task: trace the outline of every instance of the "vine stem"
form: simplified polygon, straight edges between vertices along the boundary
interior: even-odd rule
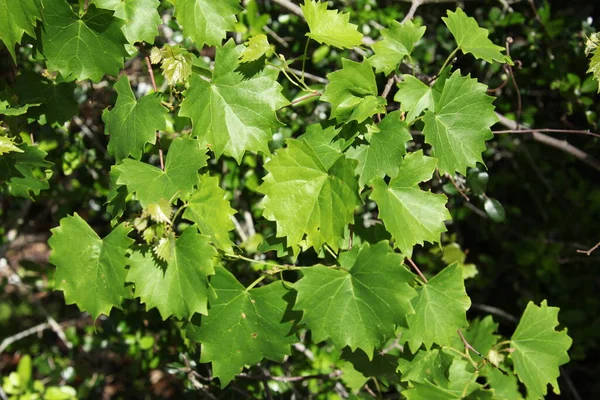
[[[290,106],[292,106],[297,104],[308,99],[315,97],[321,96],[323,94],[322,93],[318,91],[315,91],[311,93],[296,99],[292,101],[289,105]]]
[[[582,250],[578,249],[577,252],[580,253],[587,254],[585,255],[590,256],[592,252],[594,252],[599,246],[600,248],[600,242],[597,243],[597,244],[592,247],[588,250]]]
[[[588,130],[579,130],[557,129],[553,129],[544,128],[540,129],[518,129],[504,130],[492,131],[493,134],[500,134],[523,133],[532,133],[536,132],[547,133],[557,133],[576,134],[580,134],[587,135],[595,137],[600,138],[600,134],[597,134]]]
[[[158,92],[156,83],[151,63],[149,56],[146,53],[145,59],[149,75],[154,92],[156,93]],[[160,166],[162,171],[165,169],[164,164],[164,157],[160,139],[160,134],[158,130],[156,132],[156,140],[159,153]]]
[[[457,333],[458,333],[465,347],[466,352],[468,353],[469,350],[472,351],[480,357],[482,358],[486,358],[478,351],[467,341],[462,332],[460,329],[457,329]]]
[[[310,37],[307,37],[307,41],[306,42],[304,51],[303,55],[301,73],[301,80],[304,84],[304,78],[306,59],[307,57],[310,40]]]
[[[465,193],[458,185],[452,176],[453,175],[447,174],[448,177],[450,181],[462,197],[468,202],[470,202],[470,199]]]

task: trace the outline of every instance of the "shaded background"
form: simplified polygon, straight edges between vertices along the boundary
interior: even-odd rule
[[[61,292],[52,292],[53,267],[47,264],[49,231],[63,217],[76,211],[102,236],[108,232],[110,216],[103,210],[109,185],[108,172],[114,160],[106,153],[107,140],[100,117],[103,109],[114,104],[115,96],[109,84],[67,83],[56,96],[57,109],[48,111],[56,125],[32,123],[26,127],[55,164],[49,190],[43,191],[36,202],[0,195],[0,341],[33,328],[35,332],[0,349],[0,376],[8,377],[25,355],[30,355],[34,376],[49,386],[71,386],[80,398],[265,397],[264,384],[253,377],[283,371],[296,375],[321,374],[323,379],[293,383],[269,382],[272,397],[322,398],[347,392],[335,373],[338,356],[330,345],[315,346],[308,336],[284,364],[262,363],[221,391],[216,382],[202,381],[208,374],[206,365],[196,365],[197,349],[189,349],[175,321],[163,322],[155,309],[148,312],[135,301],[125,301],[124,311],[114,310],[110,318],[100,318],[95,324],[73,306],[65,306]],[[456,243],[466,252],[466,262],[476,264],[479,274],[465,283],[474,305],[469,317],[493,314],[502,334],[510,336],[515,327],[510,318],[518,318],[528,301],[548,299],[549,305],[561,307],[559,318],[575,342],[569,353],[572,361],[561,369],[560,384],[564,399],[588,399],[599,393],[600,283],[600,250],[587,255],[578,252],[600,242],[600,168],[539,141],[529,133],[497,134],[484,155],[487,171],[483,165],[463,183],[470,201],[466,201],[445,179],[434,179],[432,189],[449,195],[453,222],[443,240],[445,245]],[[471,56],[459,56],[454,65],[491,87],[498,113],[533,128],[586,129],[598,132],[597,119],[600,107],[596,83],[586,73],[588,62],[584,53],[586,36],[595,31],[599,6],[596,1],[473,1],[457,2],[489,32],[493,42],[502,44],[511,37],[510,54],[519,63],[513,68],[514,83],[505,69],[474,60]],[[225,172],[224,186],[229,192],[241,226],[235,238],[247,254],[257,253],[257,246],[274,228],[263,220],[255,206],[260,196],[254,191],[264,173],[261,157],[247,156],[241,166],[226,157],[210,166],[216,172]],[[231,35],[241,43],[261,30],[263,23],[270,29],[269,40],[288,59],[302,55],[307,27],[300,18],[271,0],[251,2],[241,19],[238,33]],[[419,74],[433,76],[455,45],[441,18],[456,2],[430,1],[418,8],[415,19],[428,28],[413,56]],[[393,20],[401,20],[411,5],[407,1],[333,1],[334,7],[351,12],[351,20],[368,36],[379,40],[379,30]],[[305,126],[328,114],[327,104],[314,102],[300,108],[281,110],[280,119],[288,125],[275,134],[272,149],[281,147],[285,138],[302,134]],[[307,69],[316,88],[328,72],[341,68],[341,57],[362,60],[360,52],[339,51],[311,42]],[[18,75],[5,48],[0,48],[1,86],[17,87],[24,93],[37,91],[34,78]],[[180,43],[189,48],[172,16],[172,7],[164,1],[161,10],[164,20],[156,45]],[[600,158],[599,139],[586,135],[551,133],[550,137],[566,141],[592,157]],[[141,56],[126,63],[126,70],[138,95],[147,91],[150,83]],[[445,266],[438,247],[427,247],[416,252],[415,261],[431,275]],[[502,203],[506,216],[503,222],[496,221],[483,209],[486,196]],[[40,72],[43,67],[27,47],[20,48],[18,64]],[[186,119],[172,119],[174,133],[190,127]],[[300,261],[304,266],[317,262],[316,254],[305,254]],[[230,265],[242,281],[248,265]],[[196,55],[214,57],[214,49],[193,49]],[[296,95],[295,87],[287,85],[284,93],[290,100]],[[489,173],[488,185],[481,187],[481,173]],[[414,148],[423,147],[423,138],[415,135]],[[395,398],[399,395],[393,389],[383,397]],[[387,79],[378,75],[381,90]],[[508,129],[498,123],[493,130]],[[201,372],[196,377],[189,367]],[[157,163],[155,154],[147,160]]]

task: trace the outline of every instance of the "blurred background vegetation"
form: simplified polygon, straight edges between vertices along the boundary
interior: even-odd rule
[[[334,398],[349,395],[358,383],[349,376],[340,377],[345,365],[331,345],[316,345],[300,331],[302,341],[284,364],[262,362],[222,390],[211,380],[208,366],[197,364],[198,349],[190,348],[175,321],[163,322],[155,309],[148,312],[136,300],[125,301],[124,308],[94,322],[74,306],[65,306],[61,292],[53,292],[53,267],[47,264],[49,231],[65,215],[77,212],[102,236],[110,229],[110,216],[103,207],[109,190],[109,170],[114,161],[106,152],[108,138],[104,135],[101,111],[115,103],[112,78],[100,83],[63,83],[55,93],[57,108],[46,108],[44,125],[23,117],[5,118],[4,123],[31,134],[53,164],[49,190],[43,191],[35,201],[16,199],[0,192],[0,386],[9,397],[59,399],[82,398]],[[472,170],[460,181],[469,202],[444,178],[433,179],[432,190],[449,194],[453,219],[442,245],[419,249],[414,260],[432,275],[454,259],[469,265],[474,277],[465,282],[473,303],[470,318],[492,314],[504,335],[509,335],[527,302],[548,299],[549,305],[561,307],[560,320],[574,340],[570,353],[572,361],[561,369],[560,383],[564,399],[589,399],[600,393],[600,346],[600,249],[588,255],[576,250],[589,249],[600,240],[600,186],[599,139],[591,136],[552,132],[547,134],[559,141],[566,140],[589,157],[584,161],[530,133],[497,134],[484,155],[486,165]],[[586,73],[585,39],[596,29],[600,6],[597,1],[476,0],[457,3],[489,31],[493,43],[508,44],[511,57],[518,61],[511,71],[460,55],[454,65],[488,85],[499,113],[530,128],[598,130],[600,107],[596,82]],[[256,205],[260,198],[255,190],[264,175],[263,158],[248,154],[241,165],[226,157],[210,165],[215,173],[224,173],[223,185],[237,211],[236,241],[248,256],[264,252],[267,257],[277,257],[265,240],[275,232],[272,225],[261,219]],[[279,53],[292,60],[304,53],[306,26],[302,18],[276,0],[248,0],[233,37],[240,43],[264,30]],[[414,18],[428,29],[412,57],[417,75],[433,76],[455,45],[441,18],[457,1],[424,1]],[[393,20],[401,21],[411,5],[408,1],[335,0],[332,7],[351,12],[351,21],[373,40],[380,39],[380,30]],[[327,105],[314,100],[281,110],[280,119],[286,124],[273,135],[272,150],[283,146],[284,139],[302,134],[306,125],[328,117]],[[342,52],[311,41],[306,75],[315,88],[323,87],[327,73],[340,69],[342,57],[359,60],[370,53],[368,48]],[[40,78],[17,73],[6,48],[0,48],[0,91],[39,97]],[[207,63],[215,50],[193,48],[172,17],[172,6],[164,1],[160,9],[163,20],[156,46],[179,44]],[[137,94],[147,93],[151,85],[141,54],[126,62],[126,71]],[[362,397],[400,398],[392,380],[383,386],[369,380],[358,395]],[[44,65],[26,44],[17,52],[18,64],[39,73]],[[178,133],[190,128],[189,121],[171,116],[169,131],[163,135],[164,147]],[[377,218],[368,205],[357,218],[356,236],[380,234],[376,227],[366,228],[359,219]],[[241,263],[229,265],[241,280],[255,268]],[[293,382],[267,378],[285,374],[318,376]],[[288,100],[298,95],[296,88],[282,80]],[[318,263],[316,254],[301,255],[300,264]],[[423,139],[417,135],[411,146],[423,147]],[[387,79],[379,75],[379,88],[384,89]],[[498,123],[493,130],[510,129]],[[156,154],[147,161],[158,163]],[[140,212],[131,207],[129,216]],[[159,73],[157,85],[164,85]],[[301,68],[298,60],[291,67]]]

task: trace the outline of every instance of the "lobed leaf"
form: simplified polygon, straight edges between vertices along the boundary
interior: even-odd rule
[[[357,25],[349,23],[349,14],[345,13],[339,13],[335,10],[327,10],[327,2],[323,2],[312,0],[305,0],[304,4],[300,6],[310,30],[306,35],[317,42],[344,49],[360,45],[363,36],[357,29]]]
[[[418,26],[409,20],[401,24],[401,23],[392,20],[391,27],[381,30],[382,40],[375,43],[371,46],[375,54],[371,57],[368,60],[378,73],[382,72],[387,75],[394,71],[402,62],[405,57],[410,55],[413,49],[425,32],[426,28]]]

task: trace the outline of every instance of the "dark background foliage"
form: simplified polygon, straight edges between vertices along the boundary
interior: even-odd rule
[[[0,355],[0,376],[7,377],[26,353],[32,357],[34,376],[49,386],[70,385],[80,398],[222,397],[327,398],[332,393],[347,393],[338,377],[336,362],[339,357],[328,344],[315,346],[308,337],[282,365],[266,362],[254,367],[223,390],[208,380],[208,366],[197,364],[198,350],[187,343],[174,321],[163,322],[155,309],[147,313],[135,300],[94,323],[74,306],[65,306],[61,292],[52,292],[53,267],[47,264],[49,231],[63,217],[78,211],[102,237],[110,228],[110,216],[103,210],[109,186],[108,172],[113,160],[106,152],[107,138],[103,133],[101,111],[115,102],[111,85],[86,83],[66,84],[57,95],[61,105],[49,115],[64,126],[30,123],[23,117],[4,121],[32,135],[54,164],[49,190],[43,191],[35,202],[0,195],[0,256],[5,259],[0,264],[0,340],[49,321],[59,323],[63,329],[47,327],[8,346]],[[483,166],[464,182],[470,201],[466,201],[446,179],[433,180],[434,190],[448,192],[453,219],[443,243],[458,243],[467,254],[467,262],[475,264],[480,274],[467,281],[467,291],[474,304],[470,317],[493,313],[502,333],[509,336],[527,302],[548,299],[549,305],[561,307],[559,318],[575,342],[570,351],[571,362],[562,368],[560,382],[564,399],[587,399],[600,392],[599,380],[600,298],[599,250],[588,255],[578,252],[600,242],[600,190],[599,183],[600,170],[564,151],[540,142],[530,133],[498,134],[488,145]],[[599,101],[596,82],[586,75],[588,64],[584,53],[586,36],[593,32],[600,5],[595,1],[484,0],[458,2],[465,11],[491,32],[492,41],[501,45],[511,38],[510,55],[518,61],[513,69],[514,83],[509,71],[460,55],[454,65],[490,86],[498,112],[533,128],[598,130]],[[237,241],[247,253],[255,253],[263,238],[273,234],[273,226],[261,221],[250,231],[247,222],[259,219],[257,185],[264,174],[261,157],[247,156],[240,166],[226,158],[211,165],[215,172],[225,173],[224,186],[229,192],[241,226],[251,236],[244,241],[238,230]],[[256,14],[244,13],[236,40],[242,41],[261,29],[261,20],[275,33],[268,38],[288,60],[303,53],[307,28],[301,19],[271,0],[256,1]],[[417,10],[416,20],[428,27],[424,38],[414,55],[418,74],[434,76],[454,44],[441,19],[455,2],[427,1]],[[380,28],[393,20],[401,20],[411,5],[405,1],[333,1],[335,7],[351,12],[351,21],[376,41]],[[322,105],[313,102],[299,108],[282,110],[280,117],[287,125],[274,136],[272,148],[282,147],[284,138],[300,135],[306,125],[329,111]],[[361,53],[330,49],[311,42],[306,71],[320,78],[341,67],[341,57],[362,59]],[[5,48],[0,48],[1,91],[13,86],[25,92],[39,90],[31,80],[18,75]],[[551,137],[566,141],[590,155],[598,157],[599,139],[586,135],[551,133]],[[443,267],[438,247],[427,247],[416,252],[415,260],[430,275]],[[140,55],[127,62],[125,71],[139,91],[150,83]],[[322,374],[321,379],[291,383],[272,381],[265,385],[261,377],[284,373],[293,375]],[[24,45],[17,54],[20,67],[41,71],[44,64]],[[484,208],[485,198],[497,199],[506,211],[504,222],[497,222]],[[172,19],[162,27],[157,46],[170,41],[180,30]],[[174,132],[187,129],[189,124],[183,119],[173,119]],[[475,175],[486,172],[490,178],[484,191]],[[248,265],[231,265],[243,282]],[[301,264],[317,263],[316,253],[302,256]],[[197,55],[214,56],[211,48],[193,49]],[[297,94],[292,85],[284,89],[289,100]],[[167,2],[161,9],[166,16],[173,13]],[[398,396],[393,388],[383,397]],[[384,88],[387,79],[380,77],[379,87]],[[412,146],[424,146],[417,136]],[[169,133],[162,137],[168,147]],[[313,84],[322,85],[322,80],[315,78]],[[148,161],[158,163],[156,154]],[[498,124],[494,130],[508,129]]]

